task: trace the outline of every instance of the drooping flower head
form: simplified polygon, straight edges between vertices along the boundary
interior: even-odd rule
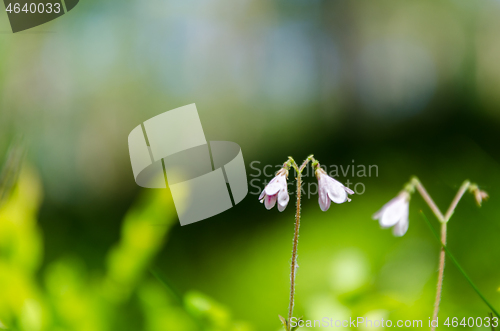
[[[487,200],[489,196],[485,191],[479,189],[479,188],[476,183],[469,186],[469,191],[474,194],[475,199],[478,206],[481,206],[483,201],[483,200]]]
[[[285,209],[289,201],[289,197],[287,187],[287,183],[288,171],[286,167],[284,167],[278,171],[276,175],[266,186],[263,190],[259,197],[260,202],[264,204],[267,209],[271,209],[278,201],[278,205],[277,207],[280,212]]]
[[[381,227],[384,228],[388,228],[393,226],[393,232],[394,236],[400,237],[404,235],[407,231],[409,226],[409,205],[410,195],[407,190],[402,190],[398,195],[383,206],[378,212],[373,215],[373,220],[378,220]]]
[[[319,203],[320,207],[322,211],[327,211],[329,208],[332,200],[335,203],[340,204],[351,200],[348,196],[348,194],[354,194],[354,191],[345,186],[341,183],[328,175],[319,165],[316,161],[313,165],[315,169],[315,174],[318,181]]]

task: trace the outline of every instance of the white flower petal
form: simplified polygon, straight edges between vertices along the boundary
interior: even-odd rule
[[[401,219],[393,228],[393,235],[397,237],[400,237],[404,235],[407,231],[409,226],[409,222],[408,213],[405,214],[407,215],[403,215]]]
[[[351,194],[355,194],[355,192],[351,189],[345,186],[344,185],[344,189],[347,193],[353,195]],[[348,200],[350,201],[349,197]]]
[[[334,202],[338,204],[339,204],[343,203],[347,201],[347,193],[344,186],[341,183],[330,177],[326,177],[326,181],[327,185],[326,185],[329,198]]]
[[[386,210],[382,215],[382,216],[379,221],[380,226],[384,228],[387,228],[395,225],[400,219],[400,215],[391,211],[392,210]]]
[[[282,205],[278,203],[277,206],[278,211],[282,212],[283,211],[285,210],[286,206],[287,205],[283,206]]]
[[[320,208],[324,211],[325,211],[329,208],[330,202],[326,189],[322,183],[320,178],[319,185],[318,199],[320,206]]]
[[[383,208],[379,222],[381,226],[385,228],[390,227],[396,224],[401,218],[405,211],[408,207],[408,205],[405,201],[401,196],[397,196],[397,197],[388,202]]]
[[[283,184],[280,180],[281,175],[278,175],[271,180],[265,188],[264,190],[266,193],[266,194],[270,196],[275,195],[279,192],[283,185]]]
[[[328,198],[326,193],[324,194],[327,198],[322,200],[321,195],[320,196],[318,200],[319,200],[319,204],[322,211],[327,211],[329,209],[331,202],[332,201]]]
[[[284,211],[286,207],[288,202],[285,204],[278,203],[277,206],[277,207],[280,212]]]
[[[269,210],[269,209],[273,208],[276,203],[277,197],[276,195],[272,196],[266,196],[264,203],[266,208]]]
[[[394,198],[384,205],[378,212],[373,215],[373,218],[379,220],[379,224],[384,228],[394,226],[393,231],[394,236],[403,236],[407,232],[409,224],[409,199],[410,197],[408,192],[402,191],[399,195]]]
[[[286,188],[282,190],[281,190],[278,195],[278,209],[280,212],[284,210],[286,207],[289,201],[289,196],[287,191]]]

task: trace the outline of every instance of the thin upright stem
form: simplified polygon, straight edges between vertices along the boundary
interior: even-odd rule
[[[297,268],[297,252],[299,233],[300,224],[301,190],[301,174],[302,173],[298,172],[297,177],[297,200],[295,222],[295,228],[293,241],[292,258],[290,276],[290,283],[291,281],[290,289],[290,293],[288,315],[288,323],[290,323],[293,314],[294,302],[295,284],[295,280]]]
[[[439,311],[441,298],[442,294],[442,289],[444,276],[445,262],[445,257],[446,253],[444,247],[446,246],[447,234],[447,223],[442,221],[441,226],[441,242],[442,246],[440,250],[439,259],[439,264],[438,277],[436,289],[436,294],[432,319],[433,321],[437,319]],[[430,331],[434,331],[436,327],[432,326]]]
[[[292,257],[290,276],[290,292],[289,303],[288,316],[287,329],[290,330],[290,323],[293,316],[294,301],[295,289],[295,281],[297,269],[298,268],[297,261],[297,253],[299,234],[300,222],[301,202],[301,198],[302,172],[309,162],[315,158],[311,155],[304,161],[300,167],[290,158],[291,164],[295,170],[297,174],[297,200],[296,207],[295,224],[295,228],[293,240]]]

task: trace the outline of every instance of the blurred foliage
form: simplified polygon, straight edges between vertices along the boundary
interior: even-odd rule
[[[48,308],[36,283],[36,273],[42,261],[43,254],[42,237],[37,224],[37,213],[41,199],[41,191],[40,184],[36,175],[32,169],[24,168],[20,176],[19,181],[9,198],[0,207],[0,297],[0,322],[6,326],[12,326],[16,329],[29,330],[40,330],[46,327],[48,322],[47,315]]]
[[[12,192],[0,209],[0,329],[33,331],[50,330],[77,330],[86,331],[113,330],[125,326],[130,327],[130,320],[126,313],[133,305],[141,316],[142,322],[137,326],[144,330],[169,330],[248,331],[252,330],[246,323],[234,322],[228,310],[206,295],[195,291],[187,293],[181,302],[176,302],[173,290],[168,291],[159,281],[152,278],[147,271],[158,251],[164,243],[170,229],[176,220],[175,214],[171,207],[170,196],[163,190],[144,193],[125,215],[120,240],[107,254],[106,264],[102,270],[88,270],[84,261],[79,256],[67,255],[51,263],[42,271],[43,283],[39,282],[38,275],[43,256],[43,236],[37,223],[37,216],[42,197],[42,190],[39,177],[32,167],[25,166],[21,169],[19,179]]]

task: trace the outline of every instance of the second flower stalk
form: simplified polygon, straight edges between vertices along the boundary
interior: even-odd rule
[[[378,220],[382,228],[393,227],[393,234],[399,237],[403,236],[407,231],[409,226],[409,202],[412,194],[417,190],[430,208],[440,223],[441,225],[441,246],[439,257],[438,279],[436,288],[436,295],[432,319],[434,321],[438,318],[443,282],[445,263],[445,247],[447,243],[447,225],[456,208],[458,203],[467,191],[474,195],[477,205],[480,206],[484,200],[488,198],[488,194],[484,191],[480,190],[478,186],[467,180],[462,184],[451,203],[445,215],[439,209],[418,178],[414,177],[405,186],[405,187],[398,195],[383,206],[378,212],[373,215],[373,219]],[[431,331],[435,330],[436,326],[432,325]]]

